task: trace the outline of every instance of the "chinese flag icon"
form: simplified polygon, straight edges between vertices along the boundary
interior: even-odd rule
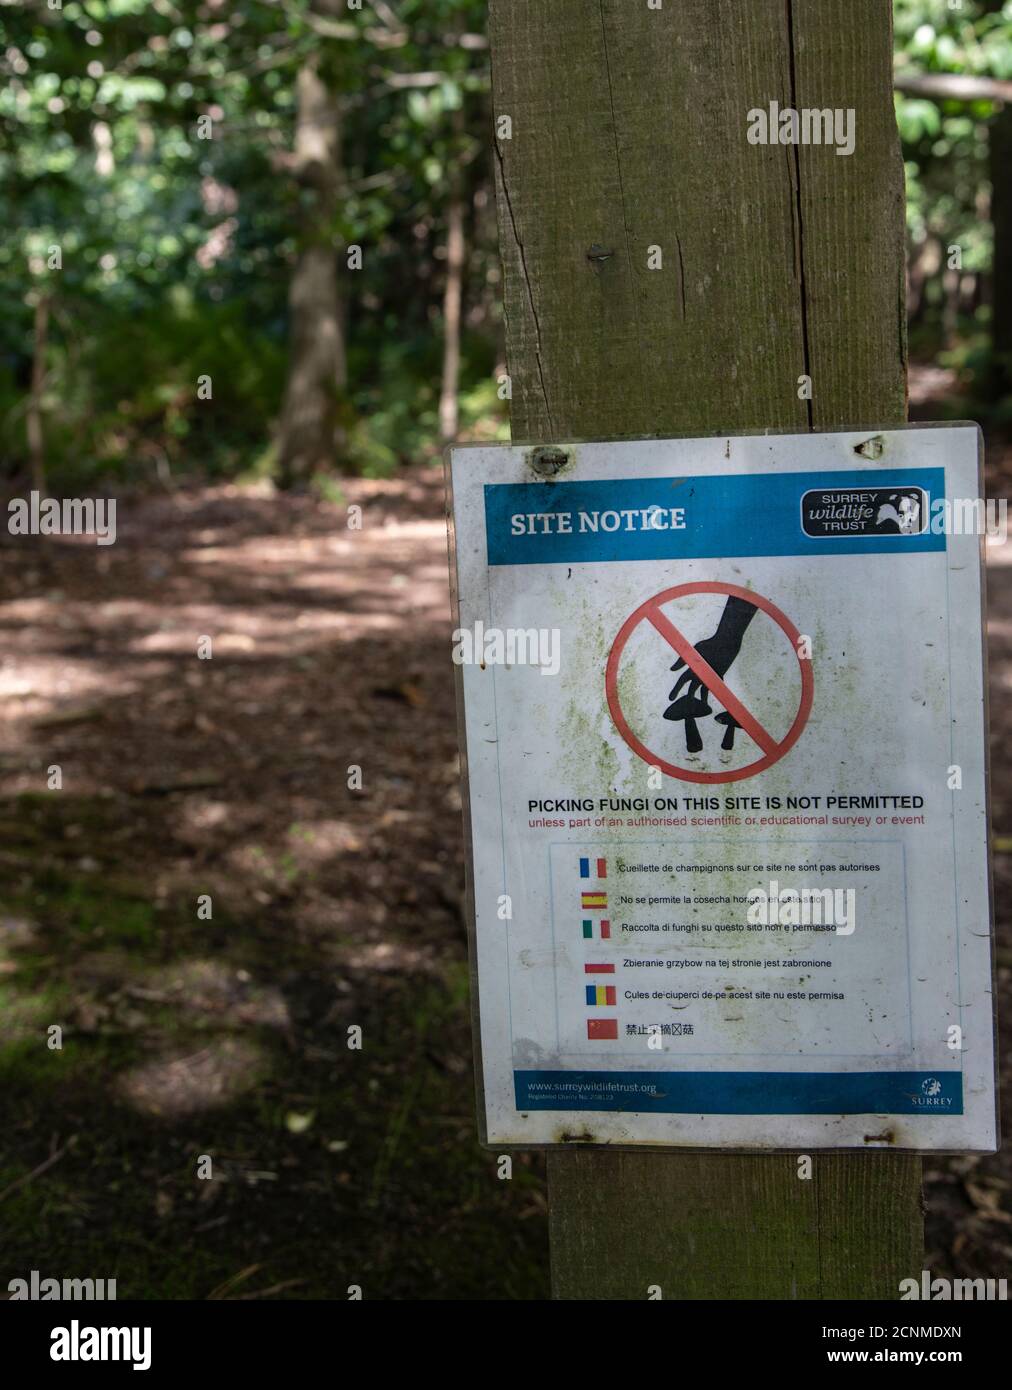
[[[587,1023],[587,1035],[589,1040],[618,1040],[618,1022],[614,1019],[589,1019]]]

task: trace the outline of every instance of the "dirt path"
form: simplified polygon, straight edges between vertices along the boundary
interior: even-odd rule
[[[433,471],[396,484],[350,483],[347,502],[363,507],[362,530],[349,530],[347,508],[223,489],[120,506],[117,544],[102,549],[59,541],[4,547],[0,857],[8,890],[0,919],[0,1026],[6,1118],[0,1150],[0,1191],[62,1150],[59,1161],[0,1203],[6,1265],[119,1278],[120,1296],[207,1296],[241,1274],[234,1293],[341,1297],[356,1282],[374,1297],[544,1297],[547,1288],[544,1201],[535,1168],[522,1163],[508,1184],[475,1140],[461,871],[461,838],[441,476]],[[196,1180],[199,1154],[213,1155],[213,1181]],[[63,1051],[45,1047],[50,1023],[64,1026]],[[63,791],[46,790],[50,766],[61,766]],[[348,1050],[348,1028],[363,1029],[362,1051]],[[212,898],[212,918],[197,915],[201,894]],[[203,636],[212,637],[212,659],[197,658]],[[361,768],[361,790],[348,788],[352,767]]]
[[[120,1297],[343,1297],[353,1283],[375,1298],[540,1298],[547,1294],[545,1207],[540,1160],[518,1161],[508,1183],[475,1142],[456,754],[441,475],[427,470],[392,483],[349,482],[346,503],[363,507],[361,531],[348,529],[348,507],[227,487],[121,504],[115,546],[1,538],[0,786],[0,1068],[6,1114],[0,1146],[0,1221],[8,1278],[35,1268],[80,1277],[118,1277]],[[931,1266],[963,1275],[999,1275],[1009,1268],[1009,1162],[1003,1159],[928,1161]],[[997,898],[1003,927],[999,974],[1007,1009],[1012,961],[1004,907],[1012,874],[1012,789],[1006,757],[1012,665],[1012,545],[991,552],[992,699]],[[45,1046],[50,1024],[64,1027],[62,1051]],[[197,1178],[200,1155],[212,1155],[212,1179]],[[46,788],[51,766],[62,769],[62,791]],[[347,1048],[352,1027],[364,1030],[361,1051]],[[203,637],[212,638],[212,659],[197,656]]]

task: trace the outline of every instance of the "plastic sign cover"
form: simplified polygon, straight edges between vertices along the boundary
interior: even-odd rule
[[[453,657],[459,668],[473,895],[472,949],[483,1139],[496,1147],[584,1142],[738,1148],[809,1147],[988,1150],[996,1146],[983,658],[979,431],[966,425],[897,431],[579,444],[553,450],[473,446],[450,453],[457,610]]]

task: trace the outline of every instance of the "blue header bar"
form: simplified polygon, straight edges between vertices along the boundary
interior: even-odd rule
[[[945,476],[942,467],[881,471],[831,471],[654,478],[525,484],[485,484],[484,492],[489,566],[757,556],[945,552],[945,533],[931,531],[930,503],[945,498]],[[902,534],[901,524],[910,524],[910,507],[918,508],[918,528]]]

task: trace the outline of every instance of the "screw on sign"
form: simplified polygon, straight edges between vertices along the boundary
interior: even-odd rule
[[[606,694],[612,718],[624,740],[640,758],[676,779],[706,784],[737,781],[757,775],[779,761],[797,743],[810,715],[814,693],[813,665],[800,654],[801,635],[791,621],[769,599],[738,586],[716,582],[696,582],[673,587],[644,602],[626,620],[613,643],[606,669]],[[763,755],[745,765],[711,771],[678,762],[651,749],[633,728],[634,721],[624,709],[619,681],[629,640],[642,634],[645,625],[660,636],[677,658],[670,670],[680,673],[669,693],[663,719],[675,725],[682,724],[687,759],[697,761],[705,745],[698,725],[720,707],[713,721],[722,728],[721,751],[729,760],[736,746],[736,737],[743,734]],[[760,612],[771,620],[757,636],[775,663],[784,663],[781,684],[799,683],[799,697],[789,728],[780,739],[770,732],[768,716],[737,696],[722,679],[735,667],[747,634],[757,632],[753,621]],[[725,598],[721,615],[712,634],[692,644],[678,625],[664,610],[668,606],[697,595],[716,595]],[[767,640],[780,631],[779,650]],[[644,672],[638,670],[640,697]],[[801,679],[793,674],[795,662]]]

